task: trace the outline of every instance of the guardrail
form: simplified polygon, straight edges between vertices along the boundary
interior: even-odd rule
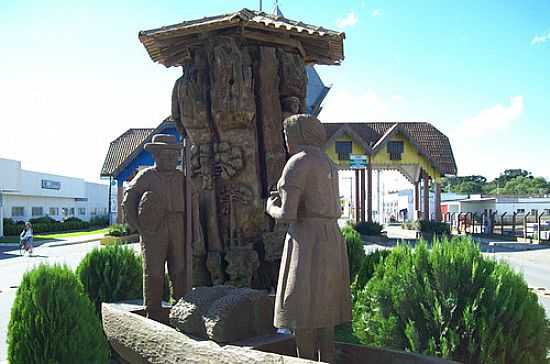
[[[444,214],[444,221],[449,224],[452,230],[460,233],[471,234],[494,235],[499,235],[506,237],[533,239],[540,241],[550,241],[550,214],[546,213],[535,214],[528,212],[524,214],[507,212],[499,213],[496,211],[491,213],[487,212],[481,213],[464,212],[458,213],[454,212]]]

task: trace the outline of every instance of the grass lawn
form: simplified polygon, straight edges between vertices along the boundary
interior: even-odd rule
[[[45,241],[49,240],[64,239],[66,238],[83,236],[101,234],[105,234],[108,230],[106,227],[101,229],[85,230],[68,232],[60,233],[37,234],[33,236],[34,243],[35,242]],[[19,236],[8,236],[0,239],[0,243],[19,243]]]

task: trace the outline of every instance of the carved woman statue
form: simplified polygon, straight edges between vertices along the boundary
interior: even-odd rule
[[[277,185],[277,189],[267,201],[266,212],[279,222],[284,222],[289,224],[280,267],[276,297],[274,325],[280,328],[290,328],[296,333],[298,357],[334,363],[334,326],[351,320],[351,298],[347,250],[336,221],[341,215],[338,194],[338,170],[321,148],[326,140],[325,130],[319,120],[309,115],[301,114],[291,116],[284,121],[284,130],[287,148],[291,157],[286,164]]]

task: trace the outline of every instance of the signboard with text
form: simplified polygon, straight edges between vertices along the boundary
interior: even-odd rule
[[[42,179],[44,180],[41,180],[41,186],[43,189],[47,189],[60,190],[61,186],[61,182],[57,181],[49,180]]]
[[[363,155],[351,154],[350,157],[350,168],[353,169],[362,169],[367,168],[368,164],[368,157],[367,155]]]

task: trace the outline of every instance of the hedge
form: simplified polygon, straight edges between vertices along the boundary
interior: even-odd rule
[[[109,357],[109,346],[102,330],[100,319],[96,314],[92,303],[85,294],[81,285],[73,272],[66,266],[42,264],[25,274],[16,293],[15,301],[12,307],[8,331],[8,359],[11,364],[79,363],[90,363],[99,364],[106,363]]]
[[[374,276],[354,300],[353,319],[354,334],[365,344],[432,355],[465,363],[526,364],[550,363],[547,358],[550,348],[550,323],[545,317],[545,313],[534,292],[530,291],[523,277],[505,264],[483,256],[478,247],[471,239],[465,237],[435,241],[430,251],[425,241],[414,248],[402,245],[395,247],[383,263],[376,266]]]

